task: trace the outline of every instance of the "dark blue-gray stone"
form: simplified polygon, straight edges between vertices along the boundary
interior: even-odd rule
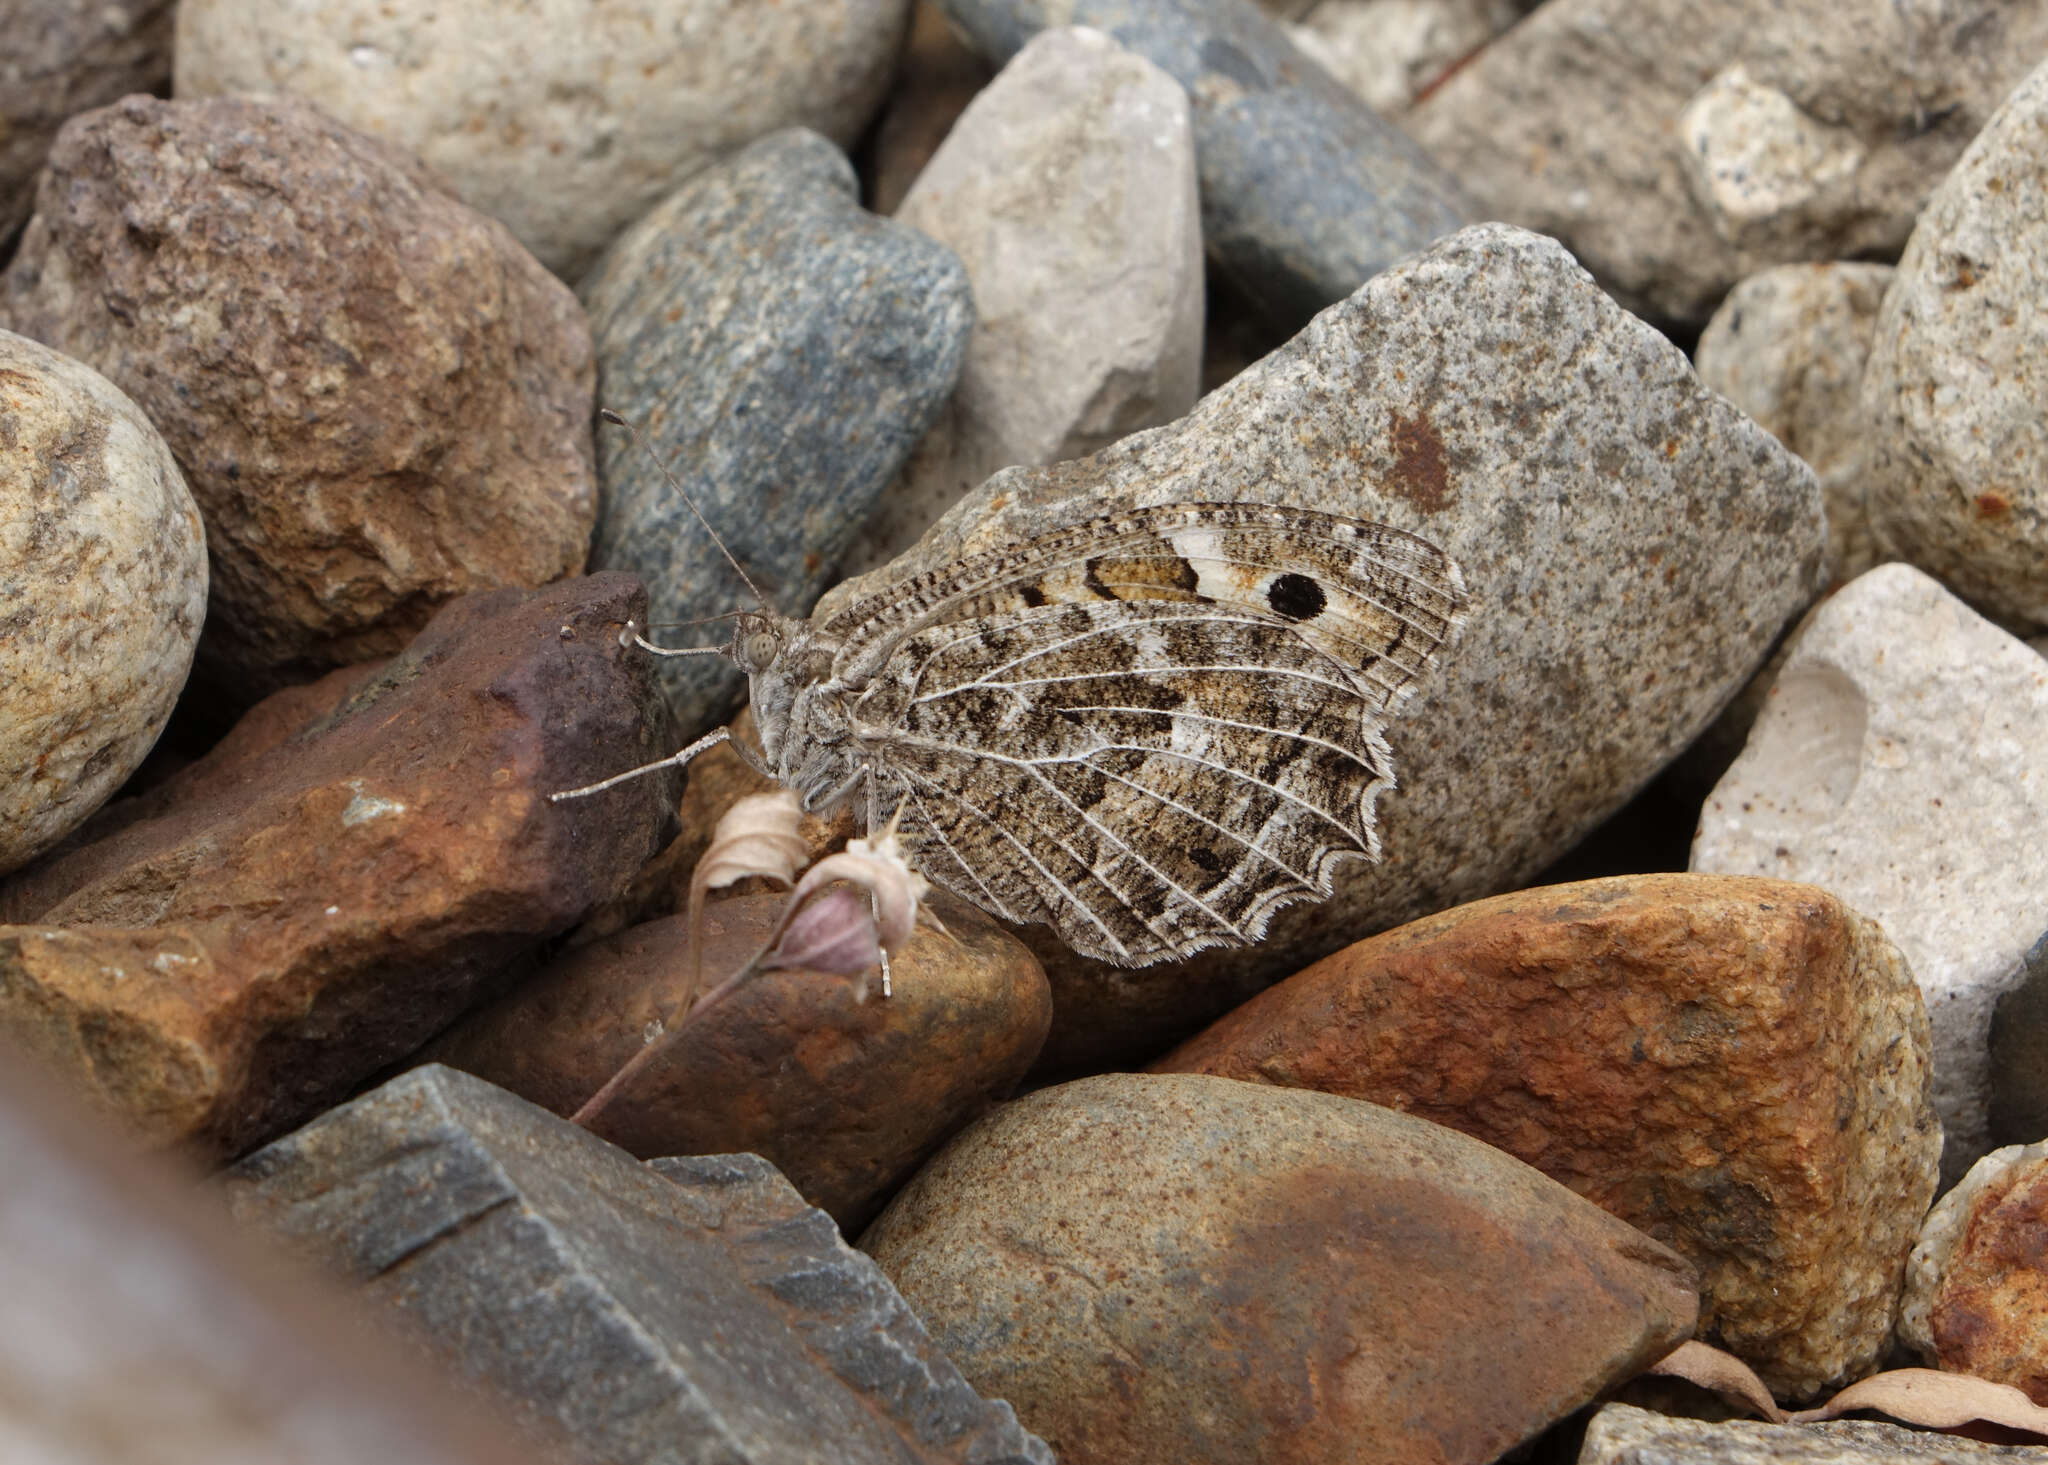
[[[1297,48],[1272,18],[1249,0],[943,0],[943,8],[985,58],[1000,66],[1050,24],[1098,28],[1177,78],[1190,96],[1205,242],[1212,265],[1264,311],[1274,326],[1291,331],[1383,269],[1480,217],[1459,186],[1414,143]]]
[[[701,1462],[746,1465],[823,1460],[961,1465],[1051,1465],[1051,1451],[1019,1426],[1007,1404],[981,1400],[935,1347],[892,1285],[767,1163],[753,1155],[668,1159],[650,1167],[556,1116],[473,1076],[434,1064],[408,1072],[249,1157],[227,1174],[229,1201],[240,1220],[273,1231],[399,1312],[426,1348],[499,1399],[528,1428],[591,1463]]]
[[[597,350],[599,401],[638,424],[651,442],[652,457],[619,428],[599,428],[600,512],[591,566],[631,570],[647,580],[653,621],[687,620],[753,607],[754,599],[661,472],[665,461],[778,612],[807,615],[844,548],[947,400],[960,369],[975,315],[966,272],[952,251],[921,233],[860,209],[854,171],[836,147],[815,133],[792,128],[763,138],[680,189],[620,238],[583,286]],[[725,715],[744,683],[720,658],[664,661],[662,678],[687,736]],[[666,645],[706,644],[729,636],[729,621],[654,637]]]
[[[2044,934],[2024,955],[2020,980],[1998,998],[1991,1021],[1988,1114],[1991,1145],[2035,1144],[2048,1134],[2048,934]]]

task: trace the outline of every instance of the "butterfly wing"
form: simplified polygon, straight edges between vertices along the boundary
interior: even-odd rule
[[[888,730],[881,774],[883,807],[903,806],[901,833],[930,877],[1011,920],[1047,922],[1081,953],[1129,966],[1257,938],[1280,905],[1329,894],[1333,868],[1344,856],[1377,856],[1372,803],[1394,779],[1381,727],[1436,657],[1463,610],[1459,572],[1435,547],[1393,528],[1306,510],[1231,504],[1170,506],[1102,520],[951,566],[850,607],[825,628],[847,639],[834,670],[860,689],[855,720]]]

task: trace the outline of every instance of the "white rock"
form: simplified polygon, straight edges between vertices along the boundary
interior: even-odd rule
[[[0,329],[0,873],[26,863],[75,828],[122,784],[154,745],[186,680],[206,608],[207,558],[201,517],[166,444],[132,401],[96,371],[28,339]]]
[[[1702,380],[1741,408],[1811,466],[1822,484],[1828,517],[1831,573],[1838,583],[1857,577],[1879,562],[1864,507],[1867,430],[1861,416],[1859,393],[1878,313],[1894,271],[1887,265],[1856,263],[1782,265],[1749,277],[1732,290],[1701,335],[1694,364]]]
[[[1796,638],[1747,746],[1705,804],[1693,850],[1694,870],[1772,876],[1821,885],[1879,923],[1906,956],[1927,1001],[1934,1038],[1934,1101],[1946,1131],[1944,1179],[1952,1180],[1987,1149],[1988,1028],[1995,999],[2019,978],[2023,953],[2048,925],[2048,663],[1910,566],[1889,563],[1858,578],[1816,609]]]
[[[1550,0],[1447,79],[1403,119],[1404,126],[1499,217],[1555,236],[1622,299],[1656,315],[1702,321],[1735,281],[1776,263],[1861,256],[1902,247],[1923,204],[2002,98],[2048,50],[2048,0]]]
[[[1300,22],[1286,27],[1295,43],[1379,111],[1391,115],[1405,111],[1419,95],[1457,63],[1518,21],[1525,7],[1516,0],[1322,0]]]
[[[179,98],[245,93],[303,95],[351,126],[408,145],[446,178],[463,201],[502,220],[543,263],[573,282],[613,236],[701,168],[770,132],[797,123],[848,146],[862,131],[887,87],[906,26],[909,0],[791,0],[729,8],[678,0],[537,0],[517,5],[437,4],[429,0],[312,0],[283,6],[264,0],[186,0],[178,6],[174,90]]]
[[[2048,626],[2048,292],[2048,66],[2042,65],[2011,95],[1950,174],[1921,216],[1884,305],[1863,391],[1872,437],[1869,508],[1881,544],[1923,568],[1988,613],[2036,630]]]
[[[1043,31],[1022,49],[966,109],[895,215],[952,248],[967,267],[978,318],[952,402],[879,508],[845,567],[854,574],[893,559],[970,489],[1004,466],[1048,464],[1087,455],[1132,432],[1177,418],[1193,406],[1199,391],[1203,305],[1202,244],[1189,106],[1185,92],[1167,73],[1091,28]]]

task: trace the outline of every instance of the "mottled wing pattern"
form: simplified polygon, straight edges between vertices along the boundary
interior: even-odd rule
[[[1173,506],[1106,519],[959,564],[853,607],[827,628],[849,637],[837,665],[863,668],[857,722],[889,727],[881,806],[903,805],[902,833],[928,876],[1013,920],[1047,922],[1081,953],[1132,966],[1257,937],[1280,905],[1329,894],[1333,867],[1344,856],[1377,856],[1372,802],[1394,779],[1381,727],[1438,653],[1463,610],[1458,570],[1428,543],[1392,528],[1305,510],[1223,503]]]

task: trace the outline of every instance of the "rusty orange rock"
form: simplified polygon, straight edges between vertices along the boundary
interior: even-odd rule
[[[1371,1100],[1445,1124],[1505,1149],[1690,1258],[1701,1272],[1701,1336],[1745,1358],[1782,1397],[1806,1397],[1865,1372],[1887,1344],[1905,1261],[1934,1188],[1941,1133],[1929,1102],[1928,1021],[1916,986],[1896,950],[1876,927],[1818,888],[1756,878],[1677,874],[1610,878],[1516,893],[1462,906],[1353,945],[1252,1000],[1153,1066],[1315,1089]]]
[[[591,1123],[594,1132],[642,1157],[753,1151],[776,1164],[806,1198],[852,1230],[864,1222],[927,1154],[1015,1086],[1036,1056],[1052,1018],[1044,975],[1026,949],[982,913],[939,892],[932,902],[948,934],[921,927],[894,960],[894,995],[886,1000],[845,978],[801,970],[764,972],[704,1013]],[[509,995],[459,1024],[420,1055],[484,1077],[562,1115],[571,1114],[671,1019],[685,979],[689,937],[683,917],[649,922],[573,951]],[[715,901],[707,907],[705,969],[710,982],[736,970],[764,943],[784,902],[779,894],[760,894]]]
[[[1900,1326],[1901,1339],[1934,1366],[2016,1386],[2038,1404],[2048,1405],[2048,1143],[2003,1148],[1983,1157],[1929,1215],[1912,1259]]]
[[[618,889],[659,843],[674,782],[652,777],[589,799],[553,805],[545,796],[645,761],[664,740],[666,718],[644,660],[618,647],[618,625],[645,612],[637,581],[608,574],[529,591],[501,590],[468,597],[444,609],[404,654],[379,667],[352,669],[258,707],[219,749],[136,800],[110,805],[84,827],[82,845],[19,874],[0,894],[0,933],[0,1033],[20,1041],[158,1144],[184,1143],[210,1159],[233,1155],[300,1122],[407,1052],[529,965],[536,948]]]

